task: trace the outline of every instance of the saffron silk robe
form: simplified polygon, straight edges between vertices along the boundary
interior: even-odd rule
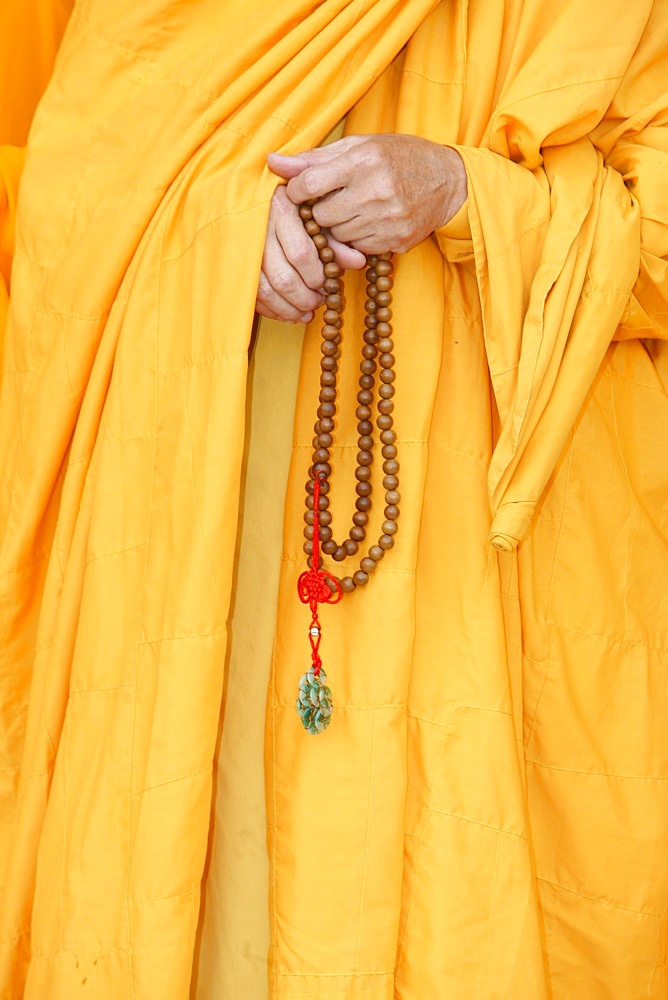
[[[332,726],[316,740],[302,731],[294,707],[297,681],[307,661],[307,614],[295,597],[318,365],[317,327],[307,329],[296,407],[266,746],[271,873],[271,998],[287,998],[604,1000],[665,997],[668,804],[666,740],[668,400],[665,56],[668,3],[482,0],[250,3],[81,0],[75,8],[50,85],[33,124],[22,182],[0,405],[3,824],[8,850],[0,919],[2,999],[121,998],[175,1000],[188,994],[211,812],[212,769],[224,683],[246,408],[247,351],[272,178],[263,163],[268,149],[294,151],[316,145],[346,112],[348,132],[404,131],[458,146],[469,176],[468,211],[396,263],[395,312],[402,511],[399,539],[366,588],[323,614],[323,654],[336,701]],[[333,495],[336,534],[352,504],[356,437],[351,405],[338,420]],[[348,318],[342,357],[342,392],[352,398],[358,327]],[[347,280],[348,316],[359,315],[364,284],[360,276]],[[253,609],[261,629],[274,629],[272,601]],[[246,698],[264,700],[263,686],[249,669]],[[256,559],[276,543],[258,532]]]

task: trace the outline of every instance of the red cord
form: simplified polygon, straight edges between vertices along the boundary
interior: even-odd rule
[[[313,543],[311,561],[311,568],[300,575],[297,586],[300,600],[311,607],[312,616],[309,633],[312,652],[311,656],[315,676],[319,675],[322,666],[322,662],[318,652],[321,636],[321,628],[318,616],[318,604],[336,604],[342,599],[342,590],[338,579],[326,571],[319,568],[320,558],[319,525],[319,502],[321,491],[321,485],[326,479],[324,471],[320,471],[314,481],[313,500],[314,519],[313,524]]]

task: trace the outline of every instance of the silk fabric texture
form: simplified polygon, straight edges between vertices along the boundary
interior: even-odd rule
[[[400,539],[367,588],[324,615],[323,657],[335,694],[335,720],[322,739],[303,734],[294,708],[295,686],[307,658],[306,622],[293,587],[303,566],[301,520],[317,375],[317,329],[307,331],[296,411],[294,457],[288,492],[267,748],[271,875],[271,997],[470,998],[664,996],[667,801],[665,740],[666,558],[666,200],[659,181],[666,166],[664,79],[667,4],[499,3],[258,3],[238,9],[212,3],[89,3],[77,4],[50,87],[33,125],[22,186],[0,411],[3,741],[11,783],[2,815],[11,836],[2,907],[2,991],[8,997],[184,997],[188,990],[210,813],[212,768],[224,675],[242,456],[248,339],[272,178],[263,165],[268,149],[295,151],[316,144],[349,108],[348,131],[398,130],[457,145],[469,175],[468,225],[445,229],[397,262],[395,312],[402,503]],[[334,510],[352,507],[356,436],[350,410],[341,410],[335,454]],[[342,362],[344,390],[354,385],[354,325],[349,321]],[[348,279],[349,315],[359,314],[363,280]]]

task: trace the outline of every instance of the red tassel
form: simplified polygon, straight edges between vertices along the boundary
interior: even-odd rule
[[[319,676],[322,666],[322,662],[318,652],[321,638],[321,627],[318,615],[318,604],[336,604],[341,600],[343,593],[338,579],[320,567],[319,516],[319,502],[321,490],[321,483],[325,481],[325,473],[320,471],[314,481],[313,500],[314,521],[313,544],[311,559],[311,568],[300,575],[297,585],[300,601],[310,606],[312,617],[309,630],[312,662],[315,676]]]

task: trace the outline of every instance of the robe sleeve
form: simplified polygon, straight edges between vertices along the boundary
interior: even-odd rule
[[[665,197],[665,178],[668,167],[668,98],[663,94],[651,22],[601,121],[586,134],[540,137],[529,116],[499,114],[487,148],[456,147],[464,159],[468,180],[468,215],[481,307],[486,355],[502,428],[490,466],[488,486],[493,519],[491,542],[502,551],[514,548],[523,537],[612,340],[668,337],[668,203]],[[436,236],[447,260],[466,259],[466,239],[457,241],[447,229]]]

